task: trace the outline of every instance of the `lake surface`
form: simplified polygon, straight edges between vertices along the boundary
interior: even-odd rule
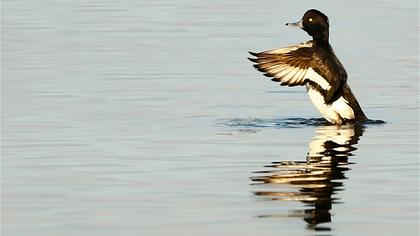
[[[317,3],[310,1],[188,1],[100,1],[4,0],[1,9],[1,107],[2,111],[1,176],[1,231],[4,236],[32,235],[190,235],[419,235],[419,29],[418,2],[414,0],[328,1]],[[331,43],[349,75],[349,83],[368,117],[386,122],[374,122],[361,126],[329,126],[324,123],[310,102],[304,88],[281,87],[262,76],[246,59],[248,50],[261,51],[295,44],[309,40],[305,32],[284,27],[284,22],[298,21],[308,8],[316,8],[329,15]]]

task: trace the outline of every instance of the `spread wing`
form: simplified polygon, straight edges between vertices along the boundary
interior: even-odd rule
[[[271,77],[273,81],[281,82],[281,85],[294,86],[303,85],[308,81],[305,79],[309,68],[313,52],[312,47],[313,41],[309,41],[298,45],[257,53],[249,52],[256,58],[247,58],[251,61],[257,64],[253,66],[266,75],[264,76]]]

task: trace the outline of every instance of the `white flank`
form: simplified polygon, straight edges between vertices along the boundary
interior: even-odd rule
[[[309,67],[307,72],[305,76],[305,78],[306,78],[318,84],[322,89],[327,90],[331,88],[331,87],[326,79],[321,76],[310,67]]]
[[[315,107],[317,108],[323,118],[334,124],[341,124],[343,121],[343,119],[354,119],[354,113],[351,107],[347,103],[345,99],[341,97],[333,103],[329,105],[326,104],[324,98],[317,90],[313,89],[307,84],[307,91],[310,98]]]
[[[307,88],[309,97],[314,105],[318,110],[323,118],[327,119],[330,122],[335,124],[340,123],[341,123],[341,120],[339,116],[332,107],[331,105],[327,105],[325,102],[324,98],[317,90],[313,89],[308,85]]]
[[[347,100],[346,100],[342,97],[340,97],[340,98],[333,102],[332,105],[332,106],[337,113],[343,118],[348,119],[354,119],[355,117],[353,110],[349,105]]]

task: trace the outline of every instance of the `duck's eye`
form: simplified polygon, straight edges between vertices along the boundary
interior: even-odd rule
[[[313,18],[309,18],[308,21],[311,22],[313,21]]]

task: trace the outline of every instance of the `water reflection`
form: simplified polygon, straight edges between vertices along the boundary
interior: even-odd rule
[[[338,191],[344,190],[343,179],[346,179],[345,172],[349,170],[349,166],[348,157],[353,155],[352,152],[358,148],[353,147],[358,141],[364,130],[363,126],[353,125],[345,125],[340,127],[334,126],[323,126],[317,127],[315,136],[309,144],[309,151],[307,155],[306,161],[290,161],[272,162],[272,164],[265,167],[270,169],[256,172],[262,175],[251,177],[255,185],[267,191],[255,191],[254,194],[258,196],[265,197],[273,201],[302,201],[305,205],[304,210],[296,210],[287,215],[289,217],[302,217],[307,223],[307,228],[315,230],[331,230],[330,227],[322,227],[318,225],[322,223],[331,222],[331,213],[332,205],[340,202],[337,196]],[[279,215],[270,214],[272,215],[261,215],[258,217],[278,217]]]

